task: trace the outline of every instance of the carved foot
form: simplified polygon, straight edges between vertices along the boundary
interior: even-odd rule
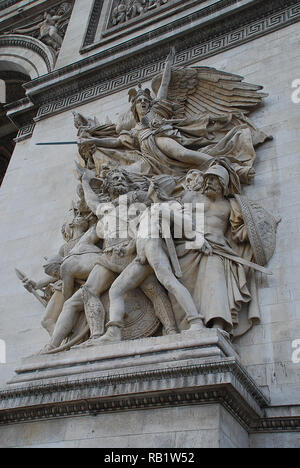
[[[78,345],[72,347],[72,349],[81,349],[91,347],[96,345],[98,340],[99,340],[100,336],[93,336],[86,341]]]
[[[56,347],[49,344],[45,346],[39,353],[39,355],[43,355],[52,354],[50,353],[56,349]]]
[[[174,335],[178,334],[178,331],[175,329],[170,329],[172,330],[168,330],[166,333],[166,335]]]
[[[225,338],[229,341],[231,342],[231,338],[230,334],[226,331],[222,329],[218,328],[219,331],[224,337]]]
[[[106,344],[117,343],[122,341],[122,335],[121,330],[122,329],[117,326],[113,325],[110,325],[106,333],[100,338],[96,340],[97,344]]]

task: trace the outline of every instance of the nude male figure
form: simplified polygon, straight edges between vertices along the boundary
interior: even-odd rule
[[[105,210],[104,204],[102,214],[96,229],[87,234],[90,238],[91,243],[95,245],[102,238],[103,242],[102,253],[98,254],[97,264],[92,268],[84,287],[94,298],[98,298],[109,289],[117,277],[135,258],[135,242],[131,237],[120,239],[119,226],[114,223],[110,225],[111,213]],[[149,275],[139,287],[153,304],[155,312],[165,328],[167,334],[173,334],[177,332],[175,321],[170,303],[167,295],[163,288],[158,282],[154,275]],[[84,310],[84,296],[80,288],[65,304],[63,310],[57,322],[51,341],[43,352],[50,352],[59,347],[64,339],[70,334],[79,314]],[[109,181],[108,185],[111,199],[116,193],[122,197],[129,189],[128,183],[123,173],[117,170],[108,175]],[[99,215],[99,198],[92,190],[89,183],[91,177],[87,171],[83,177],[82,183],[87,204],[95,215]],[[93,345],[101,335],[101,324],[94,320],[90,330],[91,336],[88,345]],[[131,193],[127,193],[129,200]]]

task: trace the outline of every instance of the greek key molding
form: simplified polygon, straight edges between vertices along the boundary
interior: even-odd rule
[[[94,83],[95,75],[88,79],[82,78],[82,85],[84,88],[75,93],[69,94],[67,89],[63,90],[63,80],[61,88],[54,91],[49,90],[47,96],[47,102],[41,104],[35,122],[53,115],[114,93],[135,85],[139,82],[150,80],[163,69],[165,58],[155,61],[155,57],[154,52],[148,54],[153,61],[143,66],[144,59],[136,56],[127,60],[127,65],[122,64],[122,68],[129,68],[130,71],[111,78],[109,75],[113,73],[111,69],[118,70],[121,65],[101,70],[101,74],[104,79],[107,74],[107,78],[100,83]],[[286,2],[290,5],[267,16],[243,25],[229,32],[221,34],[206,41],[202,39],[198,44],[177,53],[176,60],[176,66],[182,66],[189,65],[239,45],[245,43],[289,25],[300,20],[300,1],[291,0]],[[199,31],[193,31],[193,40],[198,35],[202,37],[204,33],[202,29]],[[57,92],[64,92],[64,96],[57,99]],[[99,53],[97,56],[93,56],[90,61],[95,61],[99,59]],[[273,4],[281,5],[285,3],[281,0],[279,2],[273,1]],[[79,63],[74,66],[79,68],[84,63]],[[48,78],[46,77],[40,81],[41,85]],[[238,21],[234,16],[234,24]],[[247,23],[247,17],[243,19]],[[46,99],[46,93],[42,98]],[[30,91],[30,82],[28,85]],[[137,65],[140,61],[141,65]],[[161,52],[162,48],[158,50]]]
[[[35,123],[33,122],[31,123],[30,123],[21,128],[18,133],[16,138],[13,140],[17,143],[25,140],[32,137],[33,132],[35,127]]]
[[[119,49],[126,50],[137,45],[140,45],[150,40],[164,35],[170,33],[173,35],[176,30],[180,30],[183,26],[190,25],[191,23],[206,17],[210,15],[221,11],[221,10],[236,4],[238,0],[219,0],[218,2],[203,8],[187,16],[184,16],[177,20],[160,27],[148,33],[143,34],[133,39],[126,41],[122,44],[120,44],[115,48]],[[118,37],[125,34],[121,31],[125,28],[120,26],[111,31],[112,30],[103,31],[100,41],[95,43],[90,43],[90,47],[83,47],[80,53],[84,53],[98,47],[103,44],[106,38],[106,42],[110,39],[115,39],[117,33]],[[134,20],[137,23],[134,29],[130,28],[132,20],[130,22],[125,32],[131,32],[140,27],[141,17],[139,17]],[[182,2],[177,3],[176,13],[182,12],[186,9],[186,5],[182,7]],[[188,6],[192,6],[203,2],[198,0],[194,1],[190,0]],[[163,14],[161,12],[161,18],[168,16],[169,12],[168,11]],[[116,33],[114,37],[110,38],[105,37],[114,32]],[[94,22],[94,38],[95,38],[97,27]],[[95,0],[96,3],[102,0]],[[105,55],[105,51],[104,53],[101,55]]]

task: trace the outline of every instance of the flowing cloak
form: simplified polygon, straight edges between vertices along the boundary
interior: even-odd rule
[[[214,251],[213,255],[207,256],[197,250],[186,250],[184,243],[177,243],[177,252],[183,275],[181,281],[190,292],[199,311],[199,315],[204,317],[205,323],[208,327],[213,319],[222,318],[226,324],[226,330],[236,337],[244,335],[254,324],[260,323],[260,311],[255,271],[223,256],[222,253],[235,257],[241,257],[246,260],[264,265],[268,262],[274,253],[276,242],[276,230],[278,221],[268,213],[258,204],[244,197],[237,196],[229,200],[231,205],[230,224],[227,235],[222,244],[211,242],[208,235],[206,238],[212,246]],[[180,330],[189,327],[185,321],[183,312],[171,297],[175,315]]]
[[[148,175],[167,174],[177,176],[184,175],[191,167],[195,167],[195,164],[181,162],[174,159],[160,149],[156,142],[156,137],[167,137],[176,141],[184,147],[200,151],[214,158],[225,157],[230,160],[243,183],[248,183],[248,175],[255,161],[255,146],[264,142],[270,137],[260,131],[244,115],[235,116],[231,114],[214,119],[206,113],[195,119],[171,120],[173,115],[176,104],[165,100],[155,100],[150,110],[142,120],[130,131],[125,130],[121,131],[120,136],[127,150],[109,150],[102,148],[98,148],[98,157],[110,158],[116,161],[124,161],[128,164],[142,160]],[[204,171],[210,165],[206,163],[197,168]]]

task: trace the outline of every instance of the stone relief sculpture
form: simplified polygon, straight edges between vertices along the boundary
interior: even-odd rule
[[[167,3],[170,0],[120,0],[113,8],[111,16],[111,22],[113,26],[124,23],[131,19],[135,18],[141,15],[159,7]]]
[[[21,28],[17,28],[9,31],[9,34],[15,34],[30,35],[40,40],[49,47],[56,53],[58,53],[62,45],[63,40],[69,21],[72,9],[72,5],[67,2],[63,2],[60,6],[45,12],[43,16],[39,16],[31,23],[23,25]]]
[[[262,87],[245,83],[242,77],[206,67],[179,68],[174,66],[175,52],[172,48],[167,60],[164,72],[152,80],[152,91],[140,87],[128,90],[130,109],[115,125],[108,120],[105,124],[75,112],[74,119],[78,140],[77,176],[80,182],[77,191],[77,198],[72,205],[72,219],[65,223],[62,231],[66,242],[53,262],[54,268],[47,268],[48,283],[57,285],[48,301],[46,316],[51,340],[42,352],[52,354],[78,346],[96,346],[155,335],[180,333],[192,330],[200,333],[203,328],[217,328],[229,339],[243,335],[260,320],[256,273],[272,274],[266,267],[275,250],[277,225],[279,221],[257,203],[243,196],[243,187],[255,180],[255,148],[270,138],[253,124],[247,116],[267,95],[261,92]],[[43,286],[19,275],[28,290],[35,291]],[[197,222],[200,206],[204,217],[203,225]]]

